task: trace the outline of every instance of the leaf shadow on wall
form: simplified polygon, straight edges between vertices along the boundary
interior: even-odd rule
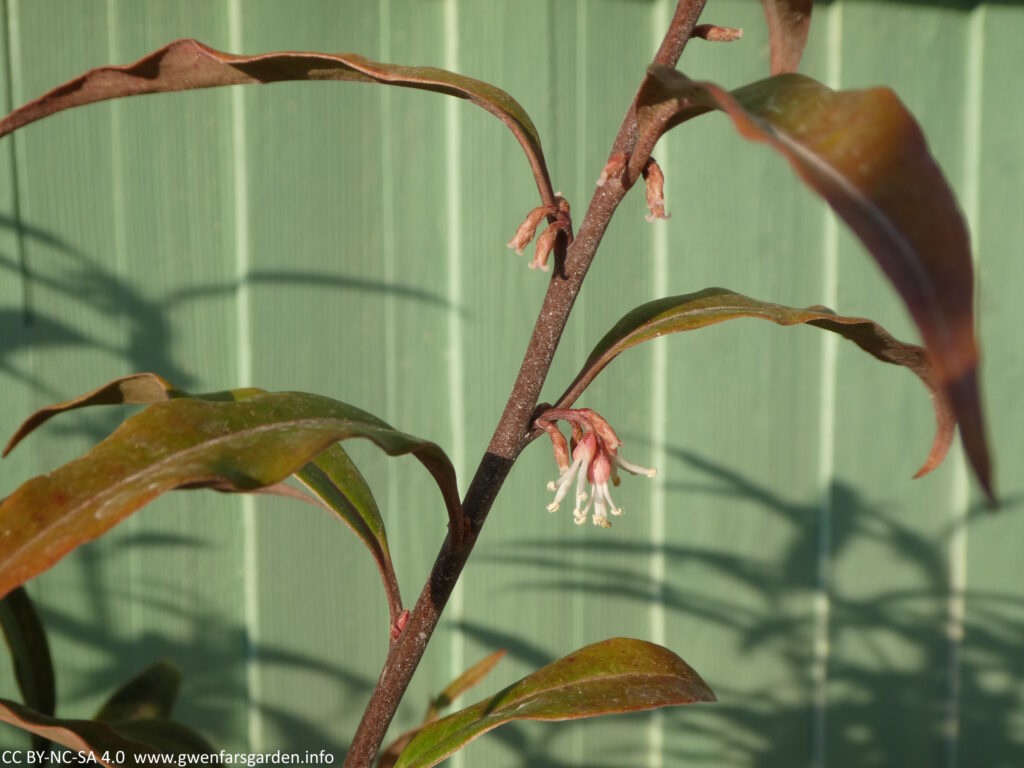
[[[666,765],[732,765],[765,768],[809,763],[813,727],[814,594],[818,586],[819,506],[790,500],[747,477],[685,449],[669,448],[668,456],[686,467],[694,482],[667,484],[668,492],[699,492],[738,500],[766,513],[791,534],[786,551],[754,559],[731,553],[726,543],[712,549],[698,545],[571,538],[510,541],[494,559],[532,576],[511,586],[544,599],[582,599],[585,612],[612,611],[615,600],[650,605],[659,599],[673,627],[666,645],[686,655],[678,628],[692,618],[695,633],[714,626],[715,637],[726,639],[720,652],[728,657],[728,672],[711,677],[696,659],[687,658],[715,689],[718,704],[664,711],[664,758]],[[883,552],[924,587],[896,586],[860,590],[848,580],[829,587],[828,643],[833,650],[827,668],[824,750],[827,765],[888,766],[900,755],[900,766],[942,764],[948,738],[951,684],[959,688],[956,698],[960,733],[970,733],[970,764],[1012,768],[1024,752],[1024,734],[1016,722],[1024,708],[1024,690],[993,680],[1024,680],[1024,595],[967,588],[963,643],[955,647],[948,638],[950,580],[947,553],[953,525],[931,537],[900,521],[899,511],[871,505],[857,490],[838,480],[831,484],[830,561],[840,569],[857,548],[867,546]],[[528,759],[523,764],[556,768],[569,764],[554,756],[557,726],[513,724],[490,735]],[[464,620],[457,628],[487,648],[507,647],[510,655],[534,669],[553,659],[550,654],[503,630]],[[607,750],[608,767],[629,764],[648,749],[644,715],[635,718],[637,737]],[[652,579],[648,559],[657,553],[665,559],[665,579]],[[779,667],[747,676],[742,664],[761,665],[768,659]],[[1020,513],[1024,502],[1006,498],[1001,515]],[[968,514],[967,526],[991,518],[981,507]],[[570,728],[601,728],[599,720],[571,724]],[[752,680],[767,677],[782,685],[759,685]],[[620,631],[644,637],[646,626]],[[955,681],[950,674],[954,652],[959,669]],[[713,591],[728,582],[728,595]]]
[[[48,400],[59,401],[80,393],[56,390],[47,378],[17,362],[25,350],[55,347],[102,352],[96,366],[110,367],[110,357],[122,362],[107,378],[150,370],[186,389],[199,385],[220,388],[234,386],[235,382],[202,382],[175,358],[175,335],[169,316],[201,301],[226,301],[237,295],[243,285],[294,286],[307,289],[343,290],[390,297],[466,316],[466,310],[451,303],[446,297],[411,285],[350,276],[292,269],[253,270],[241,280],[185,286],[149,296],[60,237],[44,229],[0,214],[0,230],[12,230],[20,241],[32,244],[30,256],[22,260],[0,251],[0,279],[22,282],[21,306],[0,306],[0,373],[24,382]],[[96,325],[96,318],[117,323],[112,329],[115,340],[105,339],[72,324],[70,318]],[[60,319],[46,307],[60,307]],[[104,433],[88,432],[96,440]]]
[[[87,545],[77,552],[80,570],[104,588],[85,588],[86,604],[71,609],[43,603],[39,610],[53,650],[71,650],[79,661],[74,675],[58,676],[59,716],[92,717],[88,703],[107,696],[128,678],[161,659],[181,668],[182,684],[173,716],[205,736],[215,747],[250,752],[252,745],[245,743],[250,711],[260,718],[269,748],[299,753],[308,749],[326,749],[338,758],[347,752],[347,734],[335,733],[274,705],[273,690],[255,698],[247,676],[248,664],[327,682],[337,690],[340,712],[352,701],[364,701],[373,689],[373,679],[306,653],[255,640],[247,626],[224,616],[213,600],[197,589],[181,590],[175,573],[143,573],[137,581],[112,588],[101,575],[119,557],[177,550],[182,562],[214,554],[210,543],[197,536],[144,533],[120,537],[105,553]],[[126,615],[139,608],[145,609],[149,622],[160,627],[136,633],[125,631]],[[56,664],[71,660],[72,654],[55,657]],[[4,691],[2,695],[18,699],[15,691]],[[0,743],[7,743],[7,732],[0,734]]]
[[[327,713],[322,720],[306,720],[275,705],[272,689],[254,700],[246,679],[247,665],[325,681],[336,688],[340,714],[364,704],[374,681],[338,664],[271,644],[252,644],[250,629],[219,614],[213,601],[187,577],[150,570],[151,553],[179,553],[182,564],[194,557],[217,558],[200,522],[214,494],[204,493],[188,519],[196,519],[195,536],[151,532],[149,519],[117,528],[109,537],[79,549],[60,566],[75,577],[29,584],[57,652],[59,714],[88,717],[83,703],[104,695],[158,659],[167,659],[183,670],[182,694],[175,714],[220,746],[231,744],[243,750],[249,710],[258,713],[267,741],[276,749],[328,749],[343,756],[350,735],[318,724],[336,718]],[[106,380],[127,372],[151,370],[186,388],[222,388],[236,382],[200,381],[179,358],[188,356],[175,330],[176,312],[189,311],[202,302],[230,301],[240,288],[239,281],[187,285],[150,295],[60,237],[44,229],[0,215],[0,229],[12,230],[29,256],[24,261],[0,250],[0,280],[22,287],[12,303],[0,303],[0,381],[18,382],[40,403],[61,401],[101,382],[78,381],[77,371],[103,370]],[[253,272],[244,278],[245,284],[291,285],[305,290],[325,289],[391,297],[448,312],[463,312],[442,296],[407,285],[332,274],[282,269]],[[123,408],[94,408],[68,415],[45,426],[42,443],[29,442],[18,450],[46,452],[75,438],[102,440],[128,412]],[[111,585],[111,562],[119,556],[131,558],[138,580]],[[71,380],[45,364],[72,353]],[[3,415],[8,432],[27,414],[6,410]],[[0,744],[21,736],[3,728]],[[100,338],[98,328],[111,328],[111,339]],[[130,618],[140,608],[146,617],[141,623]],[[57,594],[73,582],[72,595]],[[0,695],[19,698],[13,687]],[[129,569],[123,564],[114,568],[119,576]],[[162,633],[163,626],[175,634],[172,640]],[[222,514],[237,514],[237,504]]]
[[[0,229],[12,230],[29,255],[22,259],[0,252],[0,278],[21,281],[21,307],[0,307],[0,372],[29,384],[37,394],[58,401],[77,393],[56,390],[50,378],[15,362],[25,350],[53,347],[91,351],[103,353],[97,360],[119,359],[138,370],[154,370],[186,387],[193,380],[170,355],[171,329],[160,302],[147,297],[113,272],[60,237],[40,227],[0,215]],[[111,330],[112,339],[97,338],[95,333],[73,324],[77,321],[95,325],[97,318],[118,323]],[[116,370],[109,378],[124,374],[124,370]],[[60,319],[48,308],[59,308]]]

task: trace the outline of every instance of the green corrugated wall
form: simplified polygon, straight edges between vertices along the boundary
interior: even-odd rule
[[[477,742],[452,763],[463,766],[919,766],[1018,768],[1024,764],[1024,446],[1019,297],[1024,216],[1024,3],[818,3],[803,71],[836,87],[891,84],[919,118],[972,225],[978,267],[985,392],[1004,511],[985,514],[958,450],[932,477],[910,482],[931,441],[931,407],[917,380],[817,331],[744,321],[655,342],[612,365],[582,400],[614,421],[630,459],[659,467],[657,481],[627,480],[616,493],[627,514],[608,532],[544,512],[555,467],[547,447],[537,442],[515,467],[392,731],[414,725],[428,700],[458,671],[499,646],[510,653],[480,690],[489,693],[578,646],[615,634],[654,639],[685,657],[718,692],[718,705],[565,725],[513,724]],[[447,448],[465,485],[501,411],[547,281],[503,246],[537,196],[518,146],[501,124],[470,104],[419,92],[314,82],[181,94],[103,104],[53,117],[0,142],[0,431],[8,435],[29,411],[133,371],[151,370],[197,391],[245,385],[319,392],[353,403]],[[62,715],[88,716],[114,684],[162,657],[184,668],[179,715],[219,746],[255,752],[328,748],[341,759],[387,650],[387,615],[375,568],[355,538],[333,518],[292,502],[184,492],[162,499],[30,584],[52,637]],[[619,120],[672,11],[668,0],[5,0],[0,97],[5,112],[93,65],[131,61],[172,39],[187,36],[240,53],[280,49],[349,50],[396,62],[445,66],[499,84],[521,101],[539,126],[554,181],[581,217]],[[545,396],[556,396],[594,342],[629,307],[651,298],[719,284],[767,300],[871,316],[905,339],[916,336],[903,308],[861,248],[796,180],[783,160],[737,138],[724,116],[709,116],[670,134],[656,151],[666,173],[670,222],[647,225],[641,193],[631,193],[613,224],[562,342]],[[445,532],[446,518],[431,479],[411,460],[389,460],[359,444],[355,454],[383,508],[406,601],[413,601]],[[732,87],[767,75],[767,40],[759,2],[711,0],[704,20],[746,29],[739,44],[691,43],[679,68]],[[0,465],[0,495],[81,452],[115,425],[118,414],[100,410],[53,421]],[[0,667],[0,696],[17,697],[7,663]],[[3,725],[2,744],[25,744]]]

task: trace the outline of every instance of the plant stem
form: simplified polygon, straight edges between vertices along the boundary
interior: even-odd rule
[[[613,179],[599,188],[591,200],[579,230],[556,267],[515,382],[500,421],[462,502],[466,529],[459,545],[453,548],[451,535],[446,537],[428,579],[401,635],[393,644],[345,760],[344,768],[369,768],[460,575],[499,490],[518,455],[530,441],[532,416],[566,323],[611,217],[637,177],[628,175],[623,179]],[[679,0],[671,22],[653,63],[675,66],[708,0]],[[618,132],[610,156],[630,154],[636,141],[635,96]]]

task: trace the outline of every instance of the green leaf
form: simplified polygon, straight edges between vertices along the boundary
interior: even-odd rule
[[[99,764],[117,768],[153,764],[140,762],[138,755],[196,753],[210,753],[214,751],[206,741],[182,725],[165,721],[139,721],[113,724],[85,720],[61,719],[43,715],[15,702],[0,699],[0,722],[4,722],[75,751],[93,752]],[[124,752],[126,761],[115,765],[113,761],[118,752]],[[99,759],[106,753],[109,757],[107,761]]]
[[[463,710],[424,727],[400,755],[395,768],[426,768],[435,765],[481,735],[503,724],[517,720],[562,721],[716,700],[714,694],[693,669],[671,651],[652,643],[628,638],[615,638],[590,645],[550,664],[491,697]]]
[[[349,81],[393,85],[442,93],[471,101],[500,119],[513,133],[526,154],[544,204],[556,204],[537,130],[526,111],[505,91],[491,84],[435,67],[397,65],[377,62],[352,53],[276,52],[247,56],[234,55],[215,50],[193,39],[179,39],[129,65],[99,67],[88,71],[12,112],[0,121],[0,137],[37,120],[67,109],[119,97],[243,84],[260,84],[285,81]]]
[[[370,551],[380,572],[389,604],[390,621],[394,625],[403,609],[397,577],[394,570],[388,545],[384,523],[370,488],[354,463],[340,445],[332,445],[295,473],[301,483],[321,500],[325,507],[334,512],[359,538]]]
[[[663,298],[639,306],[621,318],[598,343],[556,407],[568,407],[612,360],[627,349],[667,334],[693,330],[729,320],[747,318],[767,320],[781,326],[812,325],[841,335],[880,361],[905,367],[918,376],[932,396],[937,428],[929,456],[914,477],[920,477],[939,465],[947,453],[954,435],[955,417],[923,348],[896,340],[881,326],[865,318],[838,315],[828,308],[818,306],[801,309],[760,301],[722,288],[709,288],[695,293]]]
[[[988,498],[994,501],[989,454],[977,380],[978,350],[975,336],[973,303],[974,279],[967,229],[952,191],[931,154],[917,122],[889,88],[836,92],[813,80],[799,75],[781,75],[729,92],[712,83],[692,81],[673,69],[652,65],[637,100],[638,143],[630,164],[630,177],[635,179],[658,138],[669,128],[713,108],[727,113],[742,137],[767,144],[786,158],[803,180],[826,201],[862,241],[901,296],[922,335],[939,383],[954,410],[967,456]]]
[[[796,71],[805,48],[809,32],[813,4],[812,0],[762,0],[769,31],[771,58],[771,74],[778,74]]]
[[[402,609],[401,597],[389,550],[384,523],[371,492],[363,477],[340,445],[332,445],[296,473],[296,477],[313,493],[328,510],[336,514],[368,547],[380,571],[388,600],[392,624],[396,620]],[[156,374],[139,373],[117,379],[77,398],[42,408],[26,419],[9,441],[4,451],[4,457],[25,437],[55,415],[87,406],[113,404],[151,404],[184,397],[215,401],[241,401],[266,392],[262,389],[246,388],[195,395],[185,392]]]
[[[13,590],[0,601],[0,624],[12,661],[16,680],[24,702],[29,707],[45,715],[54,715],[56,702],[55,677],[47,639],[44,628],[32,602],[24,588],[19,588]],[[36,736],[32,747],[37,750],[46,750],[46,740]]]
[[[393,768],[400,754],[425,725],[436,721],[442,712],[448,708],[457,698],[483,680],[507,652],[503,649],[494,652],[469,668],[447,686],[430,704],[421,724],[405,732],[398,737],[381,753],[377,763],[377,768]]]
[[[94,719],[106,722],[119,722],[170,718],[178,693],[181,680],[181,673],[176,667],[166,661],[160,661],[145,670],[121,686],[101,707]]]
[[[119,521],[163,493],[178,488],[209,487],[228,492],[249,492],[273,487],[337,441],[355,437],[367,438],[390,455],[412,454],[429,470],[439,484],[455,535],[461,530],[461,514],[454,469],[438,445],[398,432],[379,419],[352,406],[320,396],[303,393],[265,393],[235,402],[179,398],[153,405],[125,421],[114,433],[81,457],[48,474],[28,480],[0,505],[0,595],[47,569],[78,546],[101,535]]]

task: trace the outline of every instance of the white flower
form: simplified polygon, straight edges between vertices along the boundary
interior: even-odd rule
[[[548,483],[548,489],[556,494],[554,499],[546,508],[551,512],[557,511],[575,483],[574,523],[583,525],[593,508],[592,520],[595,525],[605,528],[612,526],[607,515],[619,516],[624,512],[612,499],[608,482],[618,486],[617,467],[628,472],[653,477],[657,471],[625,461],[618,454],[619,439],[610,426],[603,418],[588,409],[552,409],[537,419],[537,424],[547,431],[552,440],[555,454],[561,473],[557,480]],[[554,425],[554,419],[563,419],[572,422],[575,442],[570,465],[568,447],[564,437]],[[591,488],[589,494],[586,489],[588,482]]]

